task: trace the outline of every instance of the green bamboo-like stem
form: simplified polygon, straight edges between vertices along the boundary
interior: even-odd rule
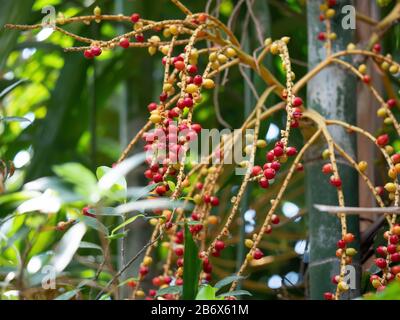
[[[338,204],[338,197],[337,190],[329,184],[329,177],[324,176],[321,171],[323,164],[329,161],[322,161],[321,152],[327,143],[322,139],[308,152],[305,164],[306,174],[306,198],[309,217],[310,253],[309,275],[310,283],[310,299],[322,299],[325,292],[336,293],[336,287],[328,280],[333,276],[343,273],[343,256],[341,261],[334,257],[337,241],[342,238],[343,230],[354,233],[358,239],[358,219],[353,217],[346,219],[320,213],[312,205],[318,203],[334,205]],[[337,118],[354,124],[356,115],[354,110],[355,84],[354,79],[349,78],[345,71],[331,65],[327,62],[324,69],[313,77],[308,79],[307,96],[308,107],[320,113],[323,117]],[[308,4],[309,60],[310,70],[321,64],[322,65],[327,56],[327,51],[325,47],[325,43],[318,40],[317,36],[319,32],[326,32],[326,25],[319,21],[320,10],[319,5],[324,1],[314,1]],[[357,190],[358,180],[356,173],[353,169],[332,157],[331,161],[337,162],[337,170],[334,174],[339,176],[343,182],[343,195],[338,194],[340,202],[349,206],[358,206],[358,195],[353,190]],[[330,44],[330,50],[331,56],[345,48],[351,42],[353,35],[351,31],[341,29],[341,19],[338,15],[330,21],[330,30],[338,35],[336,40]],[[356,153],[354,137],[345,136],[344,132],[331,130],[328,134],[326,131],[324,135],[327,140],[341,141],[345,148],[353,157]],[[341,7],[350,3],[350,1],[341,0],[335,11],[340,12]],[[351,295],[357,295],[359,291],[359,282],[357,281],[356,285],[358,290],[351,290]],[[332,153],[333,148],[331,144],[330,148]]]

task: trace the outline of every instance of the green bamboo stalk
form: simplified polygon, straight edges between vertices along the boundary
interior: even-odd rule
[[[322,299],[324,291],[335,292],[335,286],[330,280],[332,276],[339,274],[339,260],[335,257],[336,243],[341,237],[340,223],[338,218],[329,214],[318,212],[312,204],[338,205],[337,190],[329,184],[328,177],[324,176],[321,171],[322,165],[327,162],[322,159],[321,152],[325,147],[326,143],[321,139],[308,153],[306,161],[306,196],[309,218],[310,261],[309,268],[310,299]],[[345,71],[334,66],[324,70],[309,82],[307,89],[307,107],[317,111],[327,118],[338,119],[354,124],[356,120],[356,80]],[[319,21],[320,10],[318,6],[325,1],[308,1],[308,60],[310,69],[326,58],[326,50],[323,42],[317,39],[318,32],[326,32],[325,24]],[[343,184],[346,206],[358,206],[358,178],[355,171],[339,159],[338,167]],[[345,5],[353,4],[348,0],[341,0],[336,7],[336,15],[332,21],[332,31],[337,34],[337,39],[332,44],[332,51],[335,52],[346,48],[347,44],[353,40],[354,30],[343,30],[342,25],[342,19],[341,8]],[[333,138],[337,142],[343,147],[354,157],[356,150],[355,136],[347,134],[344,130],[337,130],[333,128],[329,128]],[[359,296],[359,274],[360,269],[357,255],[353,261],[356,271],[356,289],[349,291],[348,297]],[[359,225],[357,216],[348,217],[348,231],[354,233],[359,240]],[[355,246],[358,251],[359,242]]]

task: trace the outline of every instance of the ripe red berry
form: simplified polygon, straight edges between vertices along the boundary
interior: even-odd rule
[[[331,163],[327,163],[329,164],[325,164],[322,168],[322,172],[325,174],[331,174],[333,172],[333,168]]]
[[[294,107],[298,107],[302,105],[303,105],[303,100],[299,97],[295,97],[293,100],[293,105]]]
[[[368,75],[364,75],[363,78],[363,82],[367,84],[370,84],[371,82],[371,77]]]
[[[179,286],[183,285],[183,279],[182,278],[178,278],[178,280],[177,278],[175,282],[177,286]]]
[[[216,240],[215,246],[214,246],[217,251],[222,251],[225,247],[225,243],[222,241],[218,240],[217,242]]]
[[[270,168],[274,169],[275,171],[276,172],[280,170],[281,165],[278,161],[274,161],[270,164]]]
[[[133,23],[137,23],[140,19],[140,15],[137,13],[135,13],[131,15],[131,22]]]
[[[202,129],[201,125],[196,123],[194,123],[191,125],[191,129],[193,130],[198,134],[200,134]]]
[[[146,170],[144,174],[146,178],[150,180],[151,179],[153,178],[153,174],[151,170]]]
[[[269,187],[269,183],[267,178],[263,177],[258,181],[258,182],[261,188],[266,189]]]
[[[170,284],[172,280],[169,276],[164,276],[163,280],[165,284]]]
[[[326,35],[325,32],[319,32],[318,37],[317,35],[318,40],[323,41],[327,40],[326,39]]]
[[[334,294],[329,292],[325,292],[324,295],[324,299],[327,300],[333,300],[334,298]]]
[[[130,288],[134,288],[136,286],[136,282],[133,280],[129,280],[127,283],[127,284]]]
[[[99,47],[96,46],[91,48],[91,52],[93,56],[100,56],[102,52],[102,49]]]
[[[158,106],[157,105],[157,104],[153,102],[148,105],[148,109],[150,112],[156,110]]]
[[[277,157],[279,157],[283,155],[284,151],[282,147],[278,146],[276,146],[273,150],[274,155]]]
[[[373,51],[376,53],[380,53],[382,48],[380,44],[378,43],[376,43],[373,47]]]
[[[274,152],[273,151],[269,151],[266,155],[266,158],[268,162],[272,162],[274,160],[275,156]]]
[[[151,289],[149,291],[149,296],[153,297],[156,296],[157,292],[155,291],[157,290]]]
[[[92,50],[85,50],[84,53],[84,57],[87,59],[93,59],[94,57],[94,56],[91,51]]]
[[[400,163],[400,153],[397,153],[393,155],[392,154],[391,158],[394,164]]]
[[[184,263],[184,261],[182,257],[178,258],[176,263],[177,267],[182,267]]]
[[[382,134],[384,135],[380,135],[376,140],[376,143],[381,147],[382,147],[386,146],[389,142],[389,136],[386,134]]]
[[[165,92],[163,92],[160,96],[159,98],[161,102],[165,102],[168,98],[168,94]]]
[[[342,186],[342,182],[340,178],[336,178],[336,177],[332,175],[330,178],[330,182],[332,186],[334,186],[338,188]]]
[[[157,194],[161,196],[164,195],[167,191],[167,190],[166,186],[162,185],[158,186],[157,186],[155,190]]]
[[[119,46],[126,49],[127,48],[129,48],[130,44],[130,43],[129,39],[125,38],[121,38],[119,42]]]
[[[198,75],[196,75],[193,79],[193,83],[197,85],[198,86],[199,86],[203,83],[203,79],[202,76]]]
[[[264,175],[266,179],[270,180],[274,179],[276,174],[275,170],[271,168],[266,168],[268,169],[264,170]]]
[[[144,42],[145,39],[143,35],[139,34],[135,35],[135,37],[136,41],[140,43]]]
[[[378,268],[382,269],[386,268],[387,264],[386,260],[382,258],[379,258],[375,260],[375,263]]]
[[[346,242],[342,239],[340,239],[337,243],[337,247],[343,249],[346,247]]]
[[[212,206],[217,206],[219,205],[219,201],[218,197],[213,196],[210,198],[210,202]]]
[[[396,253],[397,251],[397,246],[394,244],[389,244],[387,247],[387,252],[390,254]]]
[[[258,176],[262,171],[262,168],[259,166],[254,166],[252,169],[251,174],[254,178],[254,176]]]
[[[389,242],[394,245],[396,245],[399,241],[399,237],[396,235],[391,235],[389,239]]]
[[[387,102],[388,107],[391,108],[395,107],[396,105],[396,100],[394,99],[389,99]]]
[[[379,196],[383,196],[385,191],[384,187],[382,186],[377,186],[376,185],[375,190]]]
[[[204,260],[203,261],[203,271],[206,273],[211,273],[212,271],[212,266],[209,261],[210,260],[206,259]]]
[[[188,65],[187,70],[190,74],[196,74],[198,70],[197,66],[195,65]]]
[[[304,167],[302,163],[298,163],[296,167],[296,171],[300,172],[304,171]]]
[[[159,182],[163,181],[163,175],[159,173],[157,173],[153,175],[153,180],[155,183],[159,183]]]
[[[295,120],[292,120],[290,126],[292,128],[298,128],[300,124],[299,125],[299,121]]]
[[[293,156],[297,154],[297,149],[294,147],[288,147],[286,150],[286,154],[289,156]]]
[[[261,259],[264,255],[262,251],[257,248],[254,252],[253,254],[253,258],[256,260],[257,260]]]
[[[211,199],[211,196],[207,194],[206,193],[203,197],[204,202],[206,203],[210,203]]]
[[[272,215],[271,219],[271,223],[274,224],[279,224],[280,220],[279,216],[278,216],[274,214],[275,215]]]
[[[331,7],[335,6],[337,4],[337,0],[328,0],[328,6]]]
[[[149,268],[146,266],[140,266],[139,270],[139,274],[143,277],[149,272]]]
[[[184,106],[190,108],[192,107],[194,103],[192,98],[188,97],[186,97],[185,99],[184,97],[183,104]]]
[[[384,246],[381,246],[377,247],[376,251],[378,255],[385,257],[387,254],[387,248]]]
[[[390,256],[392,262],[399,262],[400,260],[400,253],[396,253],[398,252],[395,253]]]
[[[300,108],[295,108],[293,112],[293,117],[296,119],[300,119],[302,116],[302,112]]]

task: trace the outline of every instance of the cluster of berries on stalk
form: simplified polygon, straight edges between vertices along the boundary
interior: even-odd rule
[[[343,239],[338,240],[337,245],[336,256],[342,263],[342,258],[345,265],[353,264],[352,263],[353,256],[357,255],[357,250],[348,245],[355,240],[355,236],[351,233],[347,233],[341,238]],[[332,283],[336,285],[339,293],[345,292],[349,290],[349,286],[346,281],[342,279],[341,275],[336,275],[332,277]],[[336,297],[335,293],[329,292],[324,293],[324,298],[327,300],[334,300]]]
[[[266,162],[262,167],[257,165],[252,168],[251,175],[253,179],[257,180],[260,187],[266,190],[274,180],[277,174],[281,167],[281,164],[286,162],[288,159],[288,157],[292,157],[296,155],[297,151],[296,147],[291,146],[285,147],[284,143],[282,141],[277,141],[272,149],[266,152]],[[303,104],[302,98],[298,97],[294,97],[293,102],[293,107],[294,107],[292,124],[295,123],[292,127],[298,127],[298,122],[302,116],[302,112],[300,108]],[[266,146],[266,141],[260,140],[256,142],[258,147],[262,147]],[[298,172],[303,170],[301,163],[297,168]]]
[[[371,275],[370,280],[371,284],[378,292],[384,290],[388,284],[394,281],[400,281],[400,245],[399,241],[400,237],[400,224],[395,224],[392,228],[384,233],[384,237],[387,242],[387,246],[379,246],[376,250],[376,255],[375,264],[380,270],[381,275],[375,274]]]
[[[334,8],[337,4],[337,0],[327,0],[325,1],[320,6],[320,14],[319,18],[321,22],[325,22],[326,26],[331,23],[329,20],[333,18],[336,14],[336,10]],[[325,32],[322,31],[318,33],[317,37],[319,41],[326,42],[327,40],[331,41],[336,40],[337,36],[336,33],[333,32],[327,27]]]

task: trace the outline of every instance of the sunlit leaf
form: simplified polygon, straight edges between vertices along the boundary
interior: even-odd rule
[[[101,190],[107,190],[111,188],[115,184],[123,177],[132,170],[140,165],[145,159],[146,155],[145,153],[141,153],[131,157],[127,159],[110,170],[102,176],[98,183]]]
[[[213,287],[209,285],[205,285],[200,287],[195,299],[196,300],[216,300],[216,293],[218,289]]]
[[[76,251],[78,250],[81,240],[86,232],[86,228],[85,223],[81,222],[72,226],[64,235],[58,244],[54,251],[54,256],[51,261],[51,263],[54,267],[56,272],[59,273],[63,271],[68,265],[72,259]]]

